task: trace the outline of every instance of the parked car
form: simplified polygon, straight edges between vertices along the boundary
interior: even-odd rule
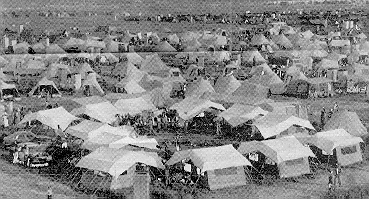
[[[16,146],[19,147],[23,147],[27,146],[29,150],[29,155],[23,159],[20,159],[20,163],[24,163],[25,166],[30,167],[45,167],[49,166],[50,161],[52,161],[52,157],[48,152],[47,154],[46,150],[49,146],[49,143],[42,143],[24,142],[26,143],[21,143]]]
[[[38,143],[38,142],[45,143],[51,142],[52,138],[45,136],[35,135],[34,133],[27,131],[18,131],[14,133],[7,136],[3,138],[3,144],[7,147],[14,144],[16,140],[17,143],[33,142]]]

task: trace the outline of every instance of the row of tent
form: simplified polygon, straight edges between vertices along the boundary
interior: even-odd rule
[[[335,152],[338,163],[345,166],[362,161],[362,153],[360,147],[360,143],[364,141],[360,138],[352,136],[342,129],[337,129],[332,131],[320,132],[310,137],[302,137],[288,136],[277,139],[258,141],[244,142],[240,144],[237,150],[231,145],[227,145],[215,147],[190,149],[176,152],[171,157],[165,164],[169,166],[184,162],[186,166],[189,159],[195,167],[197,175],[203,175],[206,173],[208,187],[212,190],[230,187],[247,185],[247,179],[244,167],[253,167],[252,163],[258,162],[261,154],[272,161],[269,163],[274,165],[278,168],[279,176],[283,178],[295,177],[311,173],[311,168],[309,162],[309,158],[317,157],[308,146],[315,146],[323,151],[323,153],[332,155]],[[100,147],[80,160],[76,166],[106,173],[112,175],[112,179],[109,189],[117,189],[132,186],[135,173],[135,164],[142,163],[148,166],[164,169],[163,163],[156,153],[141,151],[131,151],[124,149],[120,149],[105,147]],[[195,171],[191,168],[185,170],[189,172]]]

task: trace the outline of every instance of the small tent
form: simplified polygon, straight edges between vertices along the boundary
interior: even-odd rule
[[[233,75],[229,75],[227,76],[223,76],[217,79],[216,84],[215,82],[214,88],[215,92],[222,94],[230,94],[232,93],[236,90],[241,86],[241,82],[236,79]]]
[[[258,153],[257,153],[255,158],[255,152],[261,152],[262,154],[273,161],[273,163],[276,163],[279,171],[279,175],[281,178],[294,177],[310,173],[309,157],[315,157],[312,151],[308,147],[304,146],[293,136],[283,137],[284,138],[275,139],[260,141],[242,142],[237,150],[242,154],[253,154],[249,155],[249,159],[253,160],[259,163],[261,160]]]
[[[209,81],[202,78],[201,77],[198,81],[191,83],[188,87],[185,92],[185,96],[188,97],[201,97],[204,93],[209,92],[216,92]]]
[[[246,185],[246,179],[245,172],[243,166],[252,166],[250,162],[244,157],[231,145],[224,145],[224,146],[204,148],[185,150],[187,151],[179,151],[175,152],[171,158],[167,161],[166,165],[173,165],[186,159],[190,159],[195,167],[199,168],[201,173],[206,173],[208,185],[211,190],[222,189],[222,188],[239,186]]]
[[[28,96],[40,95],[41,91],[45,89],[47,91],[53,96],[61,96],[61,94],[60,92],[53,81],[48,80],[45,76],[44,78],[41,79],[33,89],[29,92]]]
[[[259,98],[268,98],[270,93],[270,88],[262,85],[253,83],[248,81],[243,81],[242,84],[231,94],[234,96],[252,97]]]
[[[97,80],[96,77],[96,73],[89,73],[86,78],[87,79],[83,80],[81,88],[87,89],[85,88],[89,87],[90,88],[90,92],[92,92],[92,95],[104,95],[104,92]]]
[[[88,139],[88,133],[94,130],[99,128],[104,125],[104,123],[92,121],[90,120],[83,120],[83,121],[76,125],[68,127],[66,130],[66,133],[73,136],[84,140]]]
[[[15,85],[16,84],[10,84],[6,83],[2,80],[0,80],[0,98],[3,99],[14,98],[18,98],[20,95]]]
[[[155,46],[154,50],[157,52],[176,52],[177,50],[166,41],[165,41],[163,42],[162,42],[156,46]]]
[[[162,61],[158,54],[154,53],[156,54],[148,55],[146,58],[141,64],[140,69],[141,70],[148,73],[155,74],[160,74],[164,72],[164,73],[169,71],[170,68]]]

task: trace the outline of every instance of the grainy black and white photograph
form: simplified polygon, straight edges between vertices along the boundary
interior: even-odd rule
[[[0,199],[369,199],[369,38],[369,0],[44,0],[0,0]]]

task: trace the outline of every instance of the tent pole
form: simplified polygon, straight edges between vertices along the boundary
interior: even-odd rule
[[[97,174],[95,174],[93,178],[90,183],[89,183],[87,188],[89,189],[89,187],[90,187],[97,176]],[[84,193],[85,193],[85,192],[84,191]]]

